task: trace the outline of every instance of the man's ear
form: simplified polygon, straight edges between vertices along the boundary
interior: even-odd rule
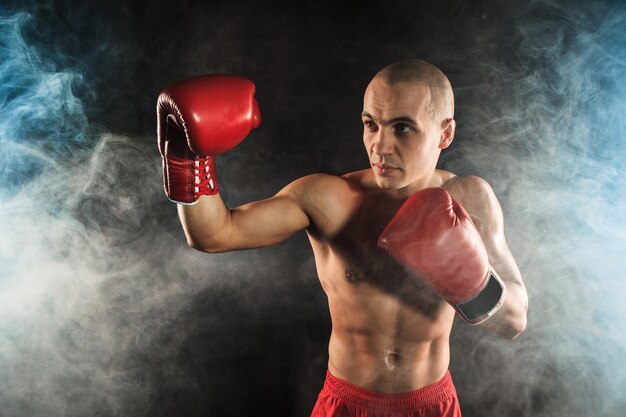
[[[446,149],[452,142],[454,138],[455,133],[456,123],[453,118],[448,118],[442,122],[442,127],[440,140],[439,145],[439,149]]]

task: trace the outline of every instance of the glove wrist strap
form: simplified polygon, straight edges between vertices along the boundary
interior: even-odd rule
[[[474,325],[479,324],[491,317],[501,306],[504,301],[505,295],[505,288],[504,284],[494,271],[489,271],[489,275],[486,284],[482,290],[471,299],[457,304],[453,306],[460,317],[468,323]]]

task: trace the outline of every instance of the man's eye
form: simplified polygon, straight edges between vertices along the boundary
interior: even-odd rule
[[[401,134],[405,134],[411,132],[412,128],[408,125],[403,123],[399,123],[394,126],[396,133]]]
[[[370,120],[367,120],[363,121],[363,123],[366,128],[370,130],[375,130],[376,128],[376,126],[374,122]]]

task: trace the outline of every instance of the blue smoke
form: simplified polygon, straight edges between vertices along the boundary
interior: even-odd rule
[[[115,414],[124,391],[134,391],[133,403],[141,403],[141,389],[129,386],[136,378],[133,370],[112,362],[133,344],[132,337],[145,322],[125,328],[115,324],[129,315],[137,301],[129,293],[129,285],[117,284],[142,267],[146,254],[129,252],[122,257],[126,244],[154,238],[147,235],[152,219],[146,210],[136,209],[144,204],[154,204],[160,183],[157,165],[152,156],[130,139],[106,133],[88,120],[84,104],[95,97],[94,90],[86,80],[76,58],[64,52],[52,23],[37,18],[40,6],[26,12],[8,13],[0,9],[0,168],[0,362],[0,416],[30,416]],[[138,172],[148,173],[143,190],[137,190],[128,178],[139,178]],[[162,242],[168,242],[167,234],[161,230]],[[153,320],[159,320],[158,306]]]
[[[0,10],[0,144],[3,150],[0,157],[0,370],[0,416],[155,415],[154,393],[163,389],[162,381],[187,389],[187,368],[157,364],[175,364],[184,341],[195,336],[197,321],[181,319],[194,297],[213,280],[212,286],[232,276],[242,262],[225,255],[213,269],[210,260],[186,247],[173,207],[163,196],[160,162],[153,138],[133,138],[108,132],[89,118],[99,77],[120,63],[106,55],[107,31],[98,30],[111,22],[97,22],[101,16],[51,3],[11,13]],[[99,49],[82,54],[77,44],[92,42],[89,31],[82,37],[67,30],[81,24],[93,29]],[[154,98],[150,99],[150,119],[154,118]],[[106,106],[106,101],[98,100],[97,106]],[[234,341],[245,345],[245,338]],[[116,94],[115,104],[122,107]],[[231,280],[238,287],[242,282]]]
[[[22,187],[44,173],[50,174],[64,169],[62,165],[75,162],[75,151],[84,149],[88,144],[87,121],[81,101],[74,94],[74,89],[85,87],[81,73],[68,70],[62,71],[54,60],[43,58],[38,49],[27,43],[23,36],[23,30],[33,24],[33,15],[23,12],[11,16],[0,15],[0,80],[2,87],[0,91],[0,104],[3,116],[0,122],[0,145],[4,149],[0,162],[0,171],[3,175],[0,180],[0,190],[3,199],[7,199],[19,192]]]

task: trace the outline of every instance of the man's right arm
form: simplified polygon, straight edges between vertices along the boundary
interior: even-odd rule
[[[242,141],[250,131],[259,125],[261,118],[258,105],[254,97],[255,87],[252,82],[240,76],[219,74],[195,77],[170,86],[162,91],[157,102],[157,132],[159,149],[163,158],[163,175],[165,192],[170,200],[179,204],[178,209],[180,219],[190,246],[206,252],[218,252],[267,246],[281,241],[309,225],[302,197],[303,189],[312,177],[306,177],[290,184],[273,197],[231,209],[226,206],[219,194],[215,156],[232,148]]]
[[[207,252],[220,252],[269,246],[283,241],[298,231],[308,227],[310,222],[300,197],[303,187],[307,182],[306,178],[291,183],[274,196],[267,199],[249,203],[233,209],[227,207],[219,194],[201,196],[196,205],[178,205],[178,211],[180,220],[186,235],[188,244],[195,249]]]

